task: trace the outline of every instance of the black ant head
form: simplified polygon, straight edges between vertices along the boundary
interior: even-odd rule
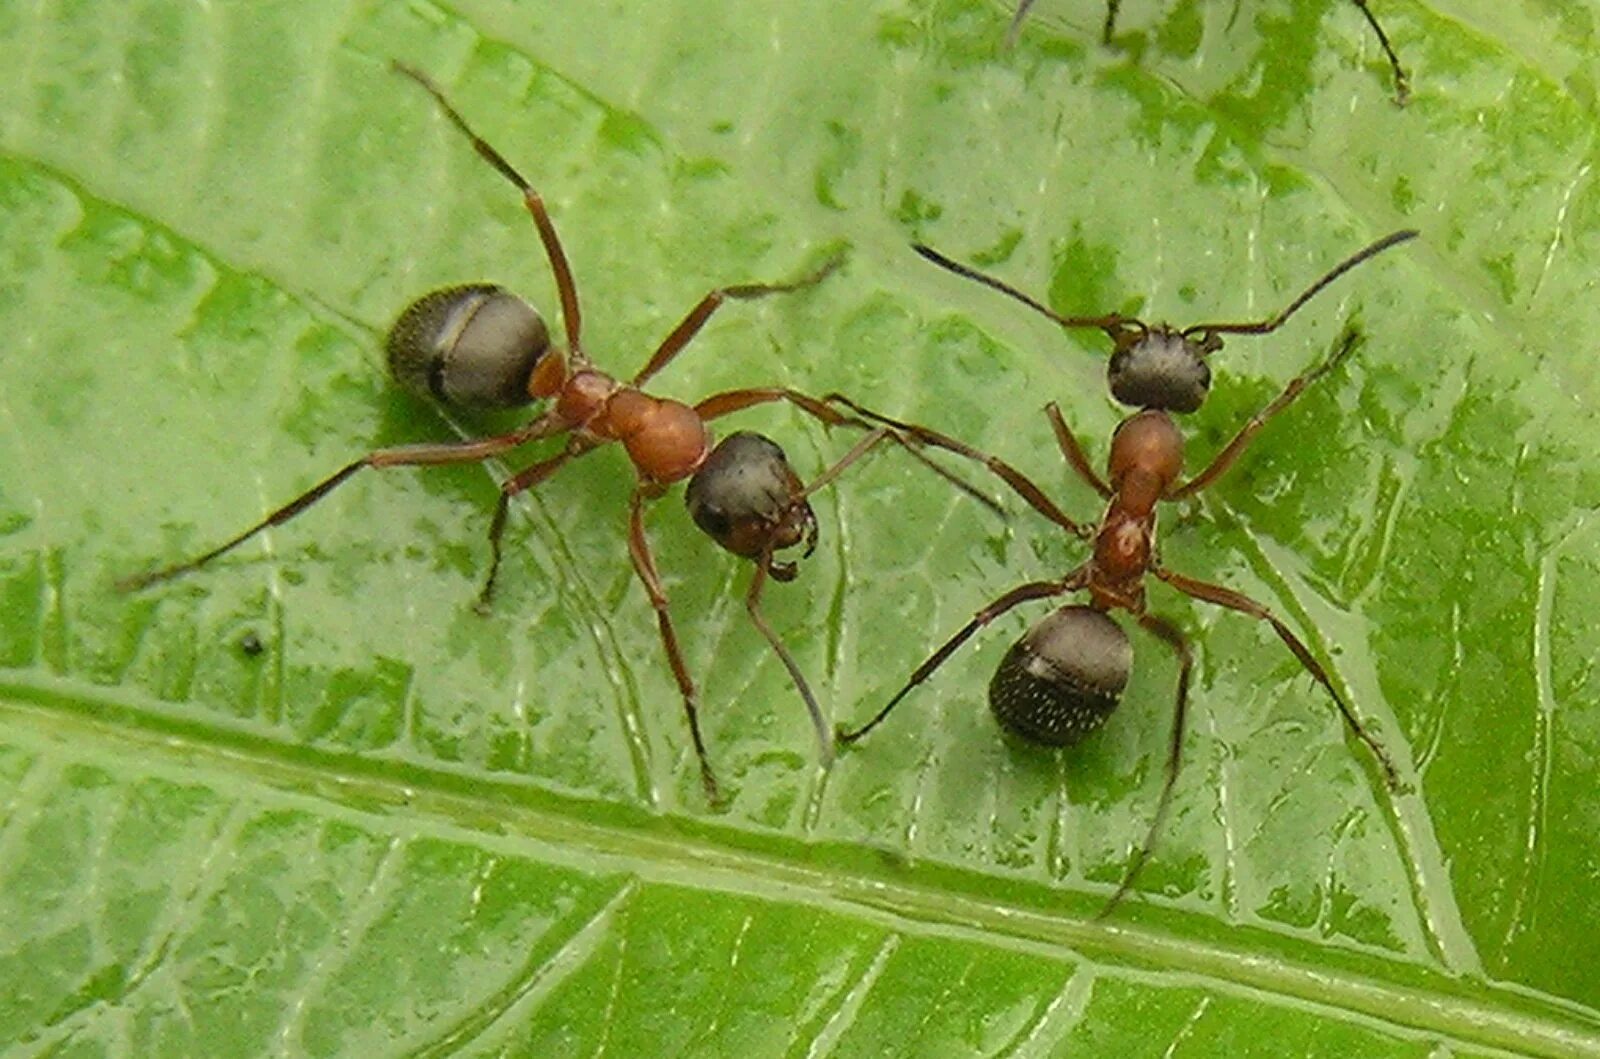
[[[771,562],[772,553],[805,542],[804,556],[809,556],[816,545],[817,525],[814,512],[805,498],[805,489],[779,445],[758,433],[734,432],[717,445],[688,483],[685,502],[696,525],[729,552],[758,561],[765,555],[769,574],[778,581],[790,581],[797,575],[795,562]]]
[[[1055,746],[1074,745],[1101,726],[1118,705],[1132,667],[1132,647],[1124,630],[1104,613],[1087,606],[1075,605],[1061,608],[1035,625],[1011,648],[998,667],[989,687],[990,708],[1003,729],[1031,742]]]
[[[534,398],[529,385],[538,364],[551,349],[549,331],[539,314],[523,300],[494,284],[470,284],[433,291],[410,304],[399,317],[387,337],[386,348],[391,375],[409,392],[460,408],[506,408],[525,404]]]
[[[1212,375],[1204,357],[1214,349],[1208,340],[1197,341],[1165,325],[1151,328],[1139,324],[1122,326],[1110,332],[1116,344],[1107,369],[1109,386],[1114,397],[1125,405],[1182,413],[1193,412],[1201,406],[1209,390]]]

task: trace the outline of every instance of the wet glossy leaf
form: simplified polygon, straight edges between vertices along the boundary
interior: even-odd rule
[[[997,0],[610,3],[63,3],[0,9],[0,807],[0,1037],[14,1054],[642,1054],[1575,1055],[1600,1053],[1600,824],[1594,334],[1600,333],[1595,9],[1591,4],[1374,2],[1414,79],[1410,106],[1393,106],[1386,64],[1354,5],[1306,0],[1123,2],[1119,49],[1102,49],[1094,0],[1042,0],[1013,53],[998,48],[1010,11]],[[1188,443],[1196,467],[1355,320],[1367,337],[1358,355],[1296,403],[1199,505],[1162,523],[1166,563],[1261,598],[1300,630],[1400,762],[1410,789],[1396,796],[1271,630],[1153,587],[1150,599],[1194,639],[1199,661],[1175,811],[1136,897],[1103,924],[1093,920],[1154,812],[1177,666],[1146,638],[1124,704],[1102,734],[1067,755],[1030,754],[1003,741],[982,703],[992,667],[1038,611],[998,621],[826,775],[800,703],[743,612],[747,570],[694,531],[673,494],[648,519],[731,805],[704,804],[677,694],[624,546],[630,473],[618,452],[593,455],[514,504],[503,590],[490,617],[473,611],[496,480],[517,465],[371,473],[198,576],[129,595],[114,580],[211,545],[370,447],[491,430],[400,397],[384,383],[380,339],[407,300],[442,284],[494,278],[556,312],[549,272],[521,203],[388,62],[421,65],[545,193],[583,287],[586,347],[622,375],[712,286],[793,275],[847,244],[849,267],[812,293],[726,308],[658,385],[685,399],[749,384],[841,391],[1004,454],[1087,520],[1100,502],[1065,471],[1040,406],[1056,399],[1097,460],[1119,414],[1103,390],[1104,340],[1069,334],[910,255],[915,238],[994,271],[1065,312],[1129,311],[1178,323],[1266,316],[1334,262],[1385,231],[1416,225],[1424,238],[1355,271],[1271,338],[1230,340]],[[1005,523],[888,452],[818,498],[825,544],[767,608],[837,720],[863,719],[973,610],[1017,582],[1064,573],[1082,549],[1017,504]],[[745,415],[813,475],[849,445],[790,410]]]

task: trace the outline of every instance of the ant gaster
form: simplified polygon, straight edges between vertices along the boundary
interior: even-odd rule
[[[1170,804],[1180,766],[1193,658],[1187,640],[1175,624],[1146,610],[1144,579],[1148,573],[1188,595],[1265,621],[1334,701],[1350,731],[1370,748],[1391,789],[1399,789],[1399,774],[1389,755],[1356,715],[1304,642],[1267,607],[1232,589],[1191,578],[1163,567],[1156,554],[1156,504],[1190,498],[1213,483],[1235,463],[1256,434],[1316,379],[1330,371],[1358,345],[1360,335],[1348,328],[1327,358],[1293,380],[1234,436],[1201,472],[1183,481],[1183,438],[1171,414],[1199,409],[1211,385],[1207,357],[1223,347],[1223,334],[1271,334],[1322,289],[1355,266],[1419,233],[1403,229],[1372,243],[1323,275],[1275,316],[1257,322],[1199,324],[1181,330],[1114,313],[1090,317],[1063,317],[1022,292],[920,244],[913,249],[936,265],[1007,294],[1065,328],[1100,328],[1114,343],[1107,376],[1114,398],[1137,409],[1116,427],[1104,479],[1093,468],[1053,401],[1045,409],[1063,456],[1084,481],[1109,502],[1097,527],[1072,520],[1015,471],[1003,475],[1039,513],[1093,546],[1091,558],[1060,578],[1022,583],[988,604],[919,666],[896,695],[862,727],[836,733],[841,744],[859,740],[981,628],[1023,603],[1087,591],[1088,604],[1063,607],[1033,627],[1003,658],[988,689],[991,710],[1004,729],[1027,740],[1055,746],[1073,745],[1101,726],[1117,706],[1134,658],[1127,635],[1107,614],[1122,609],[1177,654],[1179,673],[1163,786],[1149,832],[1100,916],[1110,913],[1130,889],[1150,855]],[[882,417],[838,397],[864,417],[901,429],[923,442],[981,459],[984,455],[947,435]]]
[[[555,227],[538,192],[491,145],[479,137],[426,74],[397,62],[393,69],[424,88],[484,160],[520,191],[546,252],[561,302],[566,348],[555,346],[539,313],[499,285],[479,283],[444,288],[423,296],[404,310],[386,338],[389,370],[401,387],[458,409],[505,408],[551,398],[551,408],[508,433],[481,438],[378,449],[351,462],[240,533],[194,558],[118,582],[122,590],[136,589],[192,572],[265,530],[299,515],[363,468],[444,465],[483,461],[540,439],[565,436],[563,448],[504,479],[488,530],[491,558],[478,600],[486,608],[496,583],[510,499],[544,482],[567,463],[613,441],[621,441],[638,477],[629,505],[628,549],[632,563],[656,613],[659,634],[683,702],[707,797],[715,804],[721,799],[699,726],[697,690],[679,646],[666,595],[644,528],[643,504],[688,478],[687,504],[697,525],[726,549],[755,561],[756,571],[745,602],[752,621],[780,658],[809,709],[826,761],[834,745],[814,696],[794,661],[763,617],[758,603],[766,578],[787,582],[796,576],[795,563],[775,561],[774,553],[804,542],[808,555],[816,539],[816,518],[806,498],[879,442],[893,440],[966,491],[988,500],[923,456],[894,428],[874,427],[794,390],[776,387],[739,389],[715,394],[693,405],[648,394],[642,388],[691,341],[723,303],[801,290],[819,283],[842,263],[839,257],[793,283],[726,286],[706,294],[660,344],[639,372],[624,382],[594,367],[580,342],[581,320],[577,289]],[[871,431],[849,453],[808,487],[801,484],[779,446],[758,435],[736,432],[714,448],[707,422],[763,403],[785,401],[828,426],[847,425]]]
[[[1391,68],[1394,87],[1394,99],[1397,106],[1403,106],[1408,102],[1410,89],[1409,76],[1402,66],[1386,33],[1366,0],[1349,0],[1361,13],[1375,34]],[[1008,49],[1014,47],[1023,23],[1036,0],[1020,0],[1007,31],[1005,45]],[[1109,47],[1112,43],[1122,0],[1107,0],[1101,43]]]

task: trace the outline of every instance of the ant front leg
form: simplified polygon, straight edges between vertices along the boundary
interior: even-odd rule
[[[1112,495],[1112,489],[1091,466],[1083,449],[1070,428],[1065,422],[1058,405],[1052,401],[1046,405],[1045,411],[1064,457],[1080,478],[1103,497],[1109,499]]]
[[[756,569],[747,592],[745,602],[748,616],[760,635],[765,639],[788,673],[810,716],[818,741],[821,766],[826,769],[831,766],[834,755],[834,744],[823,712],[802,671],[782,640],[767,621],[760,605],[761,596],[771,568],[772,552],[769,546],[756,560]]]
[[[630,501],[629,546],[630,558],[656,613],[660,637],[671,669],[680,691],[700,769],[702,782],[708,801],[714,806],[721,805],[721,793],[710,764],[698,718],[698,693],[683,657],[670,615],[670,604],[656,567],[644,528],[642,510],[649,486],[642,482],[635,489]]]
[[[819,399],[789,388],[767,387],[727,391],[704,399],[695,406],[696,414],[707,421],[763,404],[781,401],[786,402],[816,419],[826,427],[845,426],[871,431],[874,427],[861,419],[842,414],[828,405],[830,401],[842,403],[854,410],[866,411],[840,395],[831,394]],[[917,436],[920,429],[866,412],[868,417],[894,429],[887,435],[911,456],[959,490],[998,514],[1005,515],[996,501],[957,475],[933,461],[907,440],[907,435],[916,440],[927,440]]]
[[[748,284],[718,288],[705,295],[664,340],[645,365],[630,382],[635,387],[641,387],[681,352],[706,324],[714,313],[728,300],[754,300],[777,294],[796,292],[816,285],[843,265],[844,255],[838,254],[812,273],[790,282],[773,284]]]
[[[830,766],[834,750],[833,738],[817,699],[797,662],[764,616],[760,600],[768,578],[785,583],[797,577],[796,561],[775,561],[775,552],[802,546],[801,559],[812,554],[819,534],[815,514],[807,498],[834,481],[859,459],[886,440],[901,440],[881,426],[859,440],[847,453],[808,484],[801,483],[780,447],[764,436],[750,432],[735,432],[718,444],[689,482],[684,499],[695,524],[725,549],[756,564],[745,602],[750,620],[780,660],[807,709],[817,735],[823,768]]]
[[[559,431],[564,425],[550,416],[544,416],[514,431],[494,437],[447,443],[409,445],[375,450],[348,464],[316,485],[225,542],[191,559],[161,569],[119,580],[115,586],[122,591],[133,591],[192,572],[237,547],[267,529],[285,523],[318,502],[360,470],[367,467],[433,466],[482,461],[536,439]]]
[[[1333,352],[1321,362],[1290,381],[1283,392],[1253,417],[1200,473],[1168,494],[1167,499],[1176,501],[1190,498],[1213,483],[1235,463],[1258,432],[1274,417],[1285,409],[1312,383],[1337,367],[1362,341],[1361,333],[1353,328],[1347,328],[1340,338]]]
[[[1237,611],[1268,623],[1309,673],[1331,696],[1352,733],[1365,743],[1383,770],[1390,791],[1399,791],[1402,787],[1399,771],[1382,745],[1368,730],[1334,685],[1327,672],[1311,653],[1308,647],[1271,610],[1240,592],[1175,573],[1158,566],[1151,570],[1157,577],[1182,592],[1195,598]]]
[[[488,534],[491,556],[490,564],[478,598],[477,609],[482,614],[488,614],[502,558],[502,540],[512,498],[518,494],[535,487],[550,477],[570,460],[583,455],[602,443],[596,439],[574,438],[564,450],[556,455],[527,467],[501,483]]]
[[[949,451],[981,464],[997,476],[1041,515],[1072,534],[1086,540],[1092,536],[1093,529],[1070,518],[1048,497],[1038,485],[1017,469],[1001,459],[933,429],[886,416],[866,408],[847,396],[834,392],[823,396],[823,401],[842,405],[864,419],[887,426],[921,443]]]

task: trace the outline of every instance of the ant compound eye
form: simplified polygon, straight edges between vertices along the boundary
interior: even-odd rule
[[[1118,704],[1132,666],[1132,647],[1124,630],[1104,613],[1086,606],[1066,606],[1038,623],[1006,653],[989,686],[989,702],[996,719],[1007,731],[1031,742],[1055,746],[1073,745],[1100,727]]]
[[[1125,405],[1184,413],[1196,411],[1203,402],[1209,388],[1211,374],[1198,345],[1180,333],[1164,327],[1154,328],[1125,350],[1119,350],[1108,362],[1108,381],[1113,396]]]
[[[525,302],[497,285],[472,284],[436,290],[411,303],[394,324],[386,343],[390,373],[409,392],[461,408],[507,408],[529,403],[528,381],[536,365],[550,347],[549,333],[541,317]]]
[[[783,449],[766,437],[752,432],[734,432],[717,445],[690,481],[684,497],[694,523],[726,549],[747,559],[798,543],[815,520],[808,504],[802,499],[803,485],[790,467]]]

